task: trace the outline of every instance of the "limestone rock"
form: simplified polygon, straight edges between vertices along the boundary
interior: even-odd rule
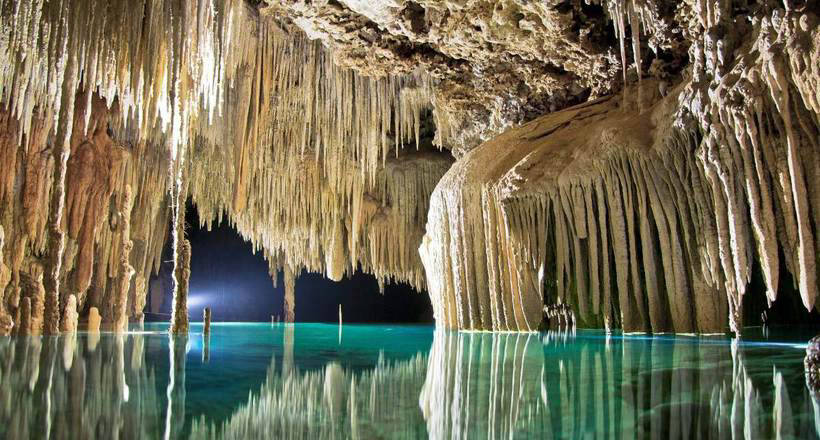
[[[806,356],[804,360],[804,364],[807,386],[814,396],[820,397],[820,336],[815,336],[808,342],[806,350]]]

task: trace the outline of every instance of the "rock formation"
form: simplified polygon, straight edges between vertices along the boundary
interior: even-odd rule
[[[794,275],[805,309],[812,311],[817,290],[816,261],[817,227],[820,223],[817,104],[817,63],[820,40],[813,13],[762,7],[754,15],[745,40],[714,41],[720,29],[749,18],[723,2],[714,10],[699,2],[692,6],[689,24],[693,39],[691,76],[671,92],[647,80],[616,95],[554,113],[507,132],[467,154],[448,171],[433,194],[425,240],[421,248],[437,321],[454,328],[534,330],[539,322],[543,297],[572,304],[582,325],[624,328],[628,331],[710,332],[741,329],[743,296],[750,281],[753,259],[760,261],[770,303],[778,293],[778,249],[785,255],[784,267]]]
[[[8,266],[4,262],[4,251],[5,237],[3,228],[0,224],[0,336],[5,336],[9,335],[14,325],[13,321],[6,309],[4,297],[5,290],[11,278],[11,272]]]
[[[100,328],[101,320],[97,307],[91,307],[89,310],[87,320],[87,331],[91,333],[99,332]]]
[[[133,243],[130,238],[130,230],[131,212],[133,200],[132,192],[130,186],[126,185],[119,208],[118,219],[118,232],[120,239],[120,251],[119,272],[116,284],[116,291],[112,305],[111,324],[115,331],[123,331],[127,330],[128,318],[126,312],[128,295],[131,285],[131,279],[134,273],[134,269],[130,264],[130,255],[133,247]]]
[[[293,270],[287,265],[284,270],[284,287],[285,291],[284,296],[284,322],[289,323],[295,322],[295,275]]]
[[[79,315],[77,311],[77,303],[76,296],[70,295],[65,303],[65,307],[61,316],[60,328],[60,332],[65,333],[76,333],[77,331]]]
[[[69,297],[74,294],[81,317],[94,306],[121,330],[128,318],[141,320],[148,284],[167,239],[174,241],[175,330],[187,328],[184,206],[191,199],[204,226],[224,219],[266,256],[273,276],[285,268],[322,273],[336,281],[360,268],[384,283],[398,280],[430,293],[438,325],[459,329],[536,330],[545,305],[567,304],[581,325],[640,331],[714,332],[742,328],[746,290],[758,272],[762,277],[768,306],[794,290],[806,311],[815,309],[820,238],[820,100],[820,34],[815,0],[759,1],[558,0],[541,2],[464,0],[315,1],[295,0],[114,0],[0,1],[0,224],[6,235],[0,265],[0,332],[19,319],[22,297],[29,297],[32,324],[38,320],[37,271],[43,272],[44,332],[55,333]],[[781,285],[792,276],[796,287]]]

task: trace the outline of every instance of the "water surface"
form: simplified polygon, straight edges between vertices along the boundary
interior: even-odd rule
[[[807,334],[755,337],[756,329],[741,342],[725,337],[610,335],[597,331],[525,334],[453,333],[422,326],[344,325],[312,324],[216,324],[207,338],[195,323],[188,337],[169,337],[166,324],[148,324],[125,335],[80,333],[69,337],[0,337],[0,438],[366,438],[772,438],[819,438],[820,404],[806,388],[803,364]]]

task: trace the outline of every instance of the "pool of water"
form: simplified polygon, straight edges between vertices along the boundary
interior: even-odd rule
[[[724,337],[609,335],[599,331],[523,334],[453,333],[421,326],[345,325],[310,324],[214,324],[209,338],[194,324],[188,337],[169,337],[165,324],[147,324],[124,335],[80,333],[69,337],[0,337],[0,438],[295,438],[312,439],[335,438],[756,438],[817,438],[820,427],[820,404],[807,389],[802,365],[808,334],[758,335],[754,329],[740,342]]]

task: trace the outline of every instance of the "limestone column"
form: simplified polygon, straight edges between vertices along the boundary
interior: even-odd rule
[[[4,263],[4,230],[1,224],[0,227],[0,336],[6,336],[10,334],[13,327],[14,323],[6,308],[4,294],[6,287],[11,279],[11,271],[8,266]]]
[[[127,303],[128,295],[134,270],[130,263],[130,255],[133,247],[133,243],[130,238],[130,222],[133,197],[130,185],[126,185],[119,209],[120,240],[120,255],[119,270],[114,297],[112,326],[112,330],[119,332],[127,330],[128,319],[127,314]]]
[[[16,335],[21,336],[27,336],[31,334],[31,302],[30,298],[26,296],[20,300],[20,316],[18,326],[16,331]]]
[[[169,360],[170,364],[169,373],[169,381],[167,386],[166,393],[168,400],[166,411],[165,430],[164,439],[179,438],[183,429],[185,417],[185,406],[186,396],[185,385],[186,347],[188,340],[187,331],[179,335],[169,334]]]
[[[65,248],[65,233],[62,226],[62,220],[65,204],[67,165],[70,149],[70,142],[74,117],[74,101],[76,88],[78,82],[76,64],[73,56],[69,56],[62,86],[62,92],[56,138],[52,149],[55,166],[55,172],[52,185],[47,229],[48,233],[48,250],[45,260],[45,274],[43,283],[45,288],[45,308],[43,332],[48,335],[59,333],[60,315],[59,301],[60,279],[63,255]]]
[[[209,335],[210,333],[211,313],[211,309],[207,306],[203,311],[203,332],[205,335]]]
[[[187,297],[190,273],[190,257],[191,251],[190,242],[184,238],[185,218],[185,203],[187,191],[184,186],[182,170],[178,170],[173,185],[174,222],[173,235],[174,269],[172,274],[173,290],[173,298],[171,324],[171,334],[188,334],[189,324],[187,306]],[[181,163],[176,167],[182,167]]]
[[[172,314],[172,321],[171,332],[175,334],[187,334],[189,325],[187,306],[187,297],[189,284],[190,270],[190,256],[191,252],[190,243],[187,239],[183,239],[180,244],[175,264],[175,268],[173,277],[174,285],[174,292]]]
[[[285,322],[292,323],[295,321],[295,300],[294,296],[295,290],[295,275],[293,270],[290,266],[286,264],[284,270],[284,281],[285,293],[284,298]]]

